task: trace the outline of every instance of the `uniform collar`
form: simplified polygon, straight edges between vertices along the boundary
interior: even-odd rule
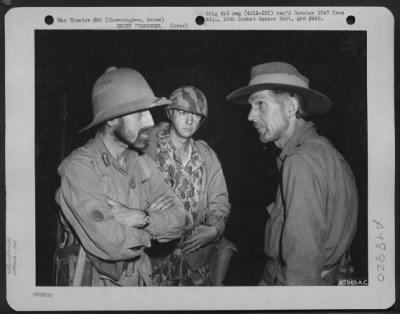
[[[125,173],[128,168],[129,155],[130,157],[133,153],[133,155],[137,155],[137,153],[129,149],[128,148],[125,152],[126,164],[126,169],[122,168],[115,158],[113,157],[111,153],[106,146],[104,142],[100,132],[97,132],[96,135],[93,140],[93,144],[96,150],[100,157],[101,161],[104,165],[104,166],[109,167],[112,165],[118,170]]]
[[[279,161],[283,162],[288,154],[294,150],[294,148],[300,146],[309,135],[310,134],[315,134],[316,132],[314,123],[310,121],[307,121],[307,122],[298,128],[292,135],[282,149],[282,150],[279,156]]]

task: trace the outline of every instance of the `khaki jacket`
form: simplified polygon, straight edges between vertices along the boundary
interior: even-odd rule
[[[269,259],[264,276],[267,282],[272,282],[278,285],[315,285],[334,284],[325,282],[326,274],[337,268],[343,257],[350,246],[356,230],[358,210],[358,195],[354,176],[349,166],[342,156],[327,139],[317,134],[313,123],[309,122],[295,132],[284,147],[278,159],[278,167],[281,173],[281,183],[278,189],[275,202],[268,207],[270,218],[267,222],[265,234],[265,252]]]
[[[144,253],[144,248],[150,246],[152,238],[161,242],[165,242],[181,237],[189,221],[186,213],[181,203],[165,182],[155,163],[148,156],[139,156],[135,151],[127,151],[126,160],[126,170],[122,169],[106,148],[99,133],[95,138],[82,147],[75,150],[63,161],[58,170],[61,180],[61,185],[56,194],[56,200],[60,206],[63,217],[69,227],[75,234],[99,273],[109,276],[114,280],[118,280],[124,268],[124,262],[138,260]],[[106,199],[110,198],[131,208],[144,209],[159,196],[167,194],[174,198],[174,205],[170,210],[150,212],[151,222],[146,228],[142,229],[126,226],[117,222],[111,212]]]

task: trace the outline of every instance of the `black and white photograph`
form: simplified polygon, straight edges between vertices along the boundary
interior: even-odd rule
[[[150,292],[160,296],[173,294],[183,305],[176,307],[186,309],[193,294],[213,295],[211,302],[231,298],[228,291],[243,288],[272,291],[276,297],[285,288],[300,294],[312,287],[318,296],[329,286],[345,296],[351,287],[363,291],[391,276],[378,266],[390,270],[392,253],[379,254],[378,248],[391,245],[392,226],[385,223],[394,219],[377,213],[378,187],[372,184],[389,182],[377,176],[370,166],[376,164],[377,133],[389,130],[394,122],[382,123],[387,111],[376,121],[376,91],[369,81],[373,37],[368,32],[368,27],[357,26],[357,17],[343,13],[342,27],[267,27],[260,22],[260,28],[243,26],[247,22],[271,19],[276,25],[282,18],[306,22],[342,14],[340,8],[308,11],[292,7],[290,11],[263,8],[205,10],[196,17],[198,9],[182,11],[202,29],[187,29],[179,22],[168,29],[159,29],[168,15],[155,14],[146,19],[134,10],[121,19],[120,10],[114,20],[104,7],[100,16],[70,14],[66,17],[42,14],[44,24],[33,29],[33,50],[28,57],[34,68],[32,85],[12,86],[16,99],[27,87],[35,102],[24,115],[30,120],[28,150],[34,154],[29,166],[33,172],[32,205],[29,209],[33,221],[26,222],[22,210],[18,215],[32,243],[34,302],[54,299],[58,289],[93,289],[102,298],[119,286],[124,295],[133,287],[142,295]],[[8,236],[8,250],[15,253],[20,243]],[[109,28],[104,17],[120,27]],[[224,22],[222,28],[212,27],[214,21]],[[120,25],[144,25],[131,30]],[[395,215],[390,201],[386,213]],[[384,108],[394,109],[389,97]],[[390,156],[385,166],[393,172]],[[13,108],[16,116],[24,109]],[[6,222],[15,225],[15,216]],[[384,137],[390,142],[394,133]],[[387,185],[388,196],[394,189]]]
[[[107,196],[127,207],[136,208],[128,200],[132,191],[126,186],[104,187],[117,183],[116,174],[96,173],[78,162],[83,156],[70,154],[77,148],[83,146],[100,132],[98,125],[116,117],[121,119],[109,137],[120,146],[130,148],[137,136],[126,133],[141,129],[141,123],[159,127],[158,134],[151,134],[154,158],[166,181],[191,214],[190,220],[214,213],[219,218],[212,224],[219,231],[209,240],[207,236],[194,242],[202,247],[192,251],[207,250],[211,244],[221,244],[222,265],[218,265],[215,284],[238,285],[256,285],[263,276],[265,260],[264,249],[272,250],[273,260],[283,253],[287,264],[276,276],[276,285],[319,285],[328,284],[320,274],[333,266],[331,277],[355,278],[368,283],[367,212],[367,161],[366,32],[287,31],[197,32],[167,31],[90,31],[37,31],[35,35],[36,88],[35,119],[36,225],[36,279],[38,285],[69,284],[76,274],[70,273],[71,261],[77,259],[80,241],[88,241],[88,253],[107,261],[123,258],[121,248],[125,243],[111,237],[129,238],[120,225],[125,220],[108,217],[111,206],[106,201]],[[193,230],[191,226],[187,232],[171,234],[172,242],[157,241],[144,251],[166,260],[159,267],[153,267],[153,285],[179,286],[213,284],[209,273],[212,261],[205,259],[198,272],[194,272],[186,261],[184,240]],[[283,89],[287,84],[290,93],[298,90],[304,99],[306,116],[295,118],[293,127],[287,120],[277,122],[267,114],[269,108],[255,108],[259,103],[246,104],[250,96],[264,89]],[[303,133],[307,130],[315,143],[306,149],[307,155],[286,169],[279,169],[276,162],[292,135],[301,143],[303,135],[295,132]],[[272,203],[279,203],[279,211],[283,211],[283,202],[288,202],[286,236],[278,229],[265,240],[264,233],[266,222],[273,213],[281,218],[281,214],[267,207]],[[152,103],[135,105],[145,93],[176,100],[172,103],[151,108]],[[243,97],[243,105],[225,98],[251,80],[260,80]],[[102,153],[111,154],[104,138],[104,145],[94,160],[102,166],[110,167],[117,155],[104,159]],[[141,121],[125,126],[122,117],[136,111],[149,114]],[[195,148],[199,144],[199,158],[206,164],[204,154],[210,154],[210,170],[193,165]],[[197,183],[206,184],[204,194],[195,195],[195,178],[204,172],[213,171]],[[57,169],[64,160],[77,157],[75,168]],[[290,72],[300,85],[308,79],[311,87],[299,87],[297,82],[279,77]],[[308,115],[307,106],[315,97],[315,115]],[[139,75],[149,83],[134,87]],[[126,217],[135,223],[142,224],[144,217]],[[116,226],[101,225],[107,219],[119,222]],[[101,91],[106,80],[111,80],[109,91]],[[124,106],[113,110],[113,97]],[[50,272],[54,262],[58,265],[58,275]],[[147,242],[133,242],[132,247],[147,246]],[[155,237],[150,230],[139,228],[138,234],[147,233]],[[199,173],[185,169],[185,161]],[[167,224],[158,228],[174,229],[179,227]],[[81,275],[93,279],[88,268]],[[288,186],[277,193],[279,183]],[[282,252],[274,251],[282,240]],[[125,108],[128,101],[134,103],[130,109]],[[117,191],[98,195],[106,189]],[[57,225],[60,213],[64,224]],[[291,211],[295,211],[293,221],[289,220]],[[60,256],[53,257],[56,250],[56,243]],[[162,153],[162,144],[170,156]],[[138,257],[134,252],[127,260]],[[208,226],[205,219],[198,224]],[[91,232],[84,228],[93,224]],[[141,141],[149,141],[146,134]],[[288,154],[296,154],[292,147]],[[91,127],[80,133],[91,122]],[[84,184],[99,185],[92,188]],[[146,205],[138,203],[140,210]]]

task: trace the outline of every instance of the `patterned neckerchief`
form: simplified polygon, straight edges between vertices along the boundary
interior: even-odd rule
[[[198,206],[203,178],[204,172],[204,167],[202,167],[204,161],[194,143],[193,139],[189,139],[189,145],[191,145],[191,153],[190,158],[185,167],[183,167],[182,163],[176,154],[176,149],[170,138],[170,124],[165,129],[161,130],[157,137],[156,160],[158,166],[166,181],[172,188],[175,193],[183,203],[186,210],[193,214],[198,210]]]

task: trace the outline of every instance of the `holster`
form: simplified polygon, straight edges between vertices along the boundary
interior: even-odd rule
[[[188,265],[193,272],[197,270],[208,262],[215,262],[217,255],[217,243],[212,243],[193,252],[189,254],[185,254],[182,250],[183,259]],[[147,254],[150,256],[152,264],[156,266],[166,257],[178,248],[182,249],[182,240],[181,240],[179,244],[177,240],[165,243],[161,243],[154,241],[152,242],[152,246],[146,250]]]
[[[200,248],[189,254],[186,254],[182,252],[184,261],[186,262],[192,271],[196,271],[207,263],[215,263],[217,256],[217,252],[218,250],[216,241]],[[181,239],[178,244],[178,248],[179,247],[183,248],[183,244],[185,240],[191,236],[191,232],[198,226],[205,223],[207,219],[208,212],[206,207],[205,209],[198,212],[194,212],[193,215],[194,225],[192,230],[187,232]]]
[[[127,269],[128,263],[128,262],[119,261],[117,262],[114,261],[112,262],[102,260],[87,252],[87,256],[91,263],[96,269],[98,273],[107,277],[115,281],[119,280],[121,276],[123,271]]]
[[[214,243],[212,243],[195,251],[189,254],[183,254],[184,261],[186,262],[192,271],[196,271],[207,263],[211,263],[215,262],[217,255],[217,245]]]
[[[71,286],[74,278],[76,265],[80,246],[79,242],[72,232],[65,232],[63,243],[59,244],[56,260],[57,261],[56,276],[56,285],[61,286]],[[86,253],[86,257],[83,277],[82,282],[82,286],[91,286],[92,276],[92,271],[91,267],[95,267],[98,273],[106,276],[116,281],[119,279],[124,269],[124,262],[110,262],[104,261],[87,252]]]

